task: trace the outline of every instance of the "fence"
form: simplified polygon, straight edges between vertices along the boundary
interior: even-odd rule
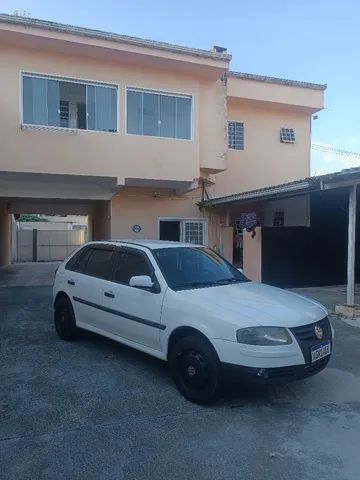
[[[63,260],[72,253],[72,252],[86,241],[86,233],[85,229],[61,231],[59,230],[17,230],[16,235],[17,240],[15,250],[16,248],[15,262],[38,262],[59,261]]]

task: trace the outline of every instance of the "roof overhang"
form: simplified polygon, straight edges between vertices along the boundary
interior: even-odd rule
[[[139,64],[155,68],[169,68],[188,71],[199,74],[219,76],[228,69],[231,56],[227,54],[175,45],[90,29],[29,18],[0,14],[0,42],[17,46],[39,50],[52,51],[73,55],[78,55],[132,64]]]
[[[222,197],[208,199],[198,204],[203,207],[230,206],[235,204],[252,203],[259,201],[264,201],[291,197],[308,194],[317,191],[348,187],[355,184],[360,184],[360,167],[344,170],[314,177],[310,177],[287,183],[240,193]]]
[[[257,75],[246,74],[235,72],[229,72],[227,75],[227,90],[228,98],[234,102],[238,101],[243,103],[254,102],[265,107],[270,104],[272,108],[277,107],[292,109],[306,113],[314,113],[324,108],[324,91],[327,85],[322,85],[305,82],[268,77]]]

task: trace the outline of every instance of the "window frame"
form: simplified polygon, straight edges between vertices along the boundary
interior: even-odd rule
[[[20,124],[22,127],[29,128],[59,131],[69,132],[73,131],[80,132],[86,132],[110,134],[120,134],[120,90],[121,88],[119,83],[111,83],[95,80],[64,76],[35,72],[21,70],[19,84],[20,82],[19,108],[20,120]],[[82,129],[57,126],[32,124],[26,123],[24,121],[24,113],[23,102],[24,98],[23,93],[23,80],[24,76],[26,77],[54,80],[60,82],[77,83],[77,84],[102,87],[108,88],[112,88],[116,90],[116,131],[113,132],[109,131],[87,129]],[[86,102],[87,100],[87,89],[86,91]],[[87,116],[86,121],[87,123]]]
[[[296,139],[295,130],[293,127],[281,127],[280,130],[280,143],[284,144],[288,144],[293,145],[296,143]],[[287,135],[293,136],[294,140],[287,140],[283,138],[283,130],[284,132],[284,138]]]
[[[245,150],[245,121],[243,120],[228,119],[227,122],[227,146],[229,150],[234,151],[240,152]],[[231,147],[229,145],[229,124],[232,123],[237,123],[242,124],[243,128],[243,148],[240,149]]]
[[[198,223],[203,222],[203,243],[198,245],[197,243],[192,245],[204,246],[208,246],[208,218],[200,218],[168,217],[158,217],[158,221],[157,236],[160,240],[160,221],[176,221],[180,222],[180,238],[179,242],[186,243],[184,237],[185,233],[185,229],[184,227],[186,222],[194,222]]]
[[[145,251],[132,247],[125,246],[121,245],[122,246],[114,246],[114,254],[120,253],[127,252],[131,254],[140,256],[144,257],[150,271],[150,276],[154,284],[153,288],[151,289],[129,286],[131,285],[115,280],[115,271],[119,263],[119,257],[117,257],[113,263],[112,278],[110,281],[115,284],[131,288],[134,288],[158,294],[161,293],[161,288],[160,283],[156,275],[155,269],[149,257]]]
[[[165,140],[169,140],[184,141],[188,142],[194,140],[194,122],[193,118],[194,112],[194,95],[191,93],[177,92],[165,90],[159,90],[126,84],[124,88],[124,93],[125,97],[124,101],[125,109],[125,135],[137,137],[151,138],[155,138]],[[187,98],[191,99],[190,126],[190,138],[185,138],[169,137],[157,135],[158,136],[130,133],[128,133],[127,122],[127,114],[128,110],[127,105],[127,91],[132,91],[166,96],[173,97]]]

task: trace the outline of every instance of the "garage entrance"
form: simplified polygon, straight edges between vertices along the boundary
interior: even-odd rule
[[[102,240],[110,238],[110,201],[73,201],[46,199],[0,199],[0,206],[2,213],[0,217],[0,266],[12,263],[61,261],[74,251],[79,246],[89,240]],[[64,222],[58,223],[51,221],[52,217],[58,220],[58,216],[66,218],[70,216],[81,216],[83,225],[68,225]],[[39,215],[44,215],[47,221],[37,222],[21,222],[21,229],[16,220],[25,216],[31,219],[30,215],[35,218]]]

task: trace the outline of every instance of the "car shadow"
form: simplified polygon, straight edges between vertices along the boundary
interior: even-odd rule
[[[161,384],[165,384],[173,387],[175,392],[178,392],[171,378],[171,373],[166,362],[140,351],[108,338],[89,331],[81,331],[81,341],[88,343],[106,358],[110,358],[123,361],[128,365],[130,364],[135,370],[139,368],[139,375],[144,375],[156,377]],[[292,395],[286,385],[277,386],[227,382],[223,386],[217,402],[207,408],[238,408],[257,405],[267,405],[277,403],[287,402],[292,399]]]

